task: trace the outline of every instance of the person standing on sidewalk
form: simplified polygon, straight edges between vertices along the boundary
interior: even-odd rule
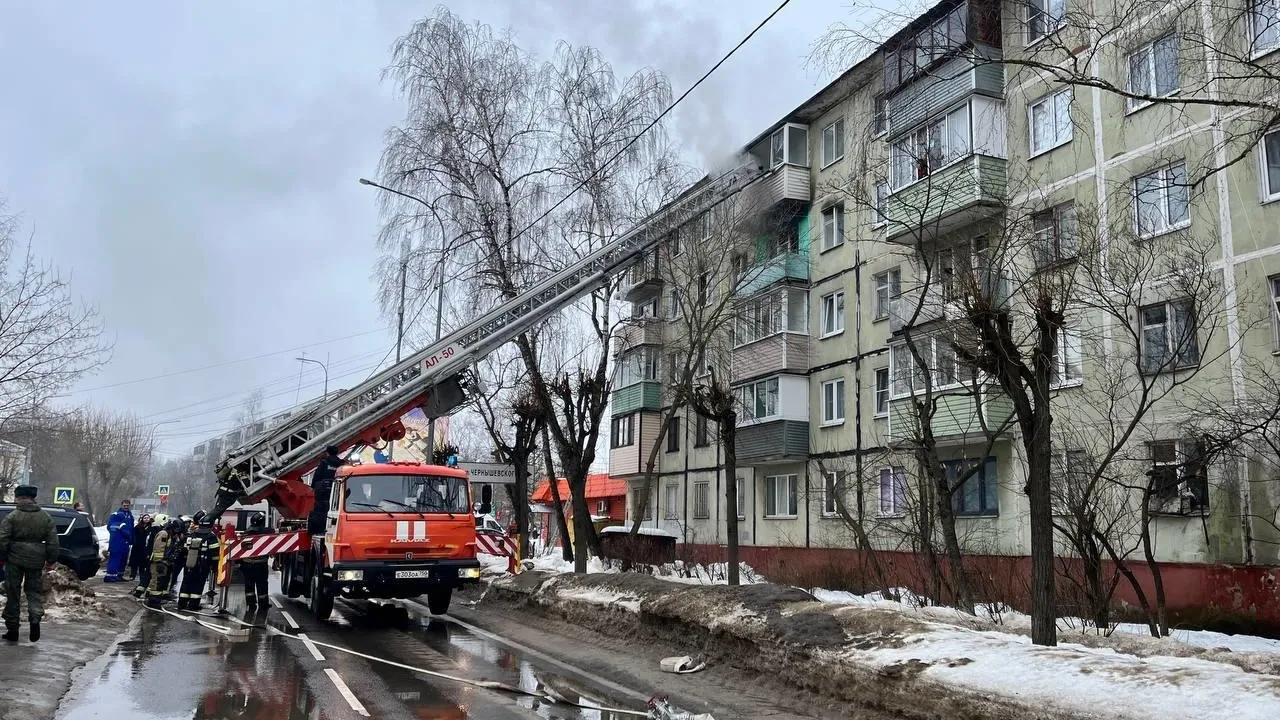
[[[266,612],[269,608],[268,581],[269,574],[268,557],[262,556],[239,561],[240,570],[244,584],[246,609],[252,612]],[[242,537],[247,538],[267,534],[271,532],[266,526],[266,517],[260,511],[249,518],[249,527]]]
[[[156,534],[151,544],[149,580],[146,592],[146,606],[156,609],[160,609],[165,601],[170,599],[169,591],[170,583],[169,571],[170,565],[170,544],[176,541],[172,538],[177,529],[178,520],[169,520]]]
[[[24,485],[16,488],[14,493],[16,508],[0,522],[0,560],[6,563],[5,581],[6,599],[3,615],[7,631],[2,638],[13,643],[18,640],[21,596],[25,585],[31,642],[39,641],[40,635],[40,623],[44,613],[43,602],[42,569],[51,569],[57,560],[60,547],[56,526],[51,516],[34,501],[39,491],[34,486]]]
[[[146,563],[148,552],[146,540],[149,534],[153,520],[150,514],[144,513],[135,525],[133,532],[133,543],[130,549],[128,564],[128,580],[133,581],[141,574]]]
[[[109,583],[124,582],[123,574],[128,566],[130,551],[134,536],[134,519],[131,513],[131,501],[126,499],[121,501],[119,508],[108,518],[107,527],[109,535],[109,549],[108,564],[104,582]]]
[[[150,584],[153,547],[155,539],[166,527],[170,521],[169,517],[163,513],[157,513],[152,520],[145,534],[138,538],[134,547],[134,551],[140,551],[141,555],[138,576],[138,583],[133,592],[134,596],[143,599]]]

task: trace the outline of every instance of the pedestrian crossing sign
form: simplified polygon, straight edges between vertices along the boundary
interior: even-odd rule
[[[168,496],[170,493],[170,486],[167,484],[163,484],[158,486],[157,495],[162,496]]]
[[[61,505],[71,505],[74,501],[74,488],[70,487],[56,487],[54,494],[54,503]]]

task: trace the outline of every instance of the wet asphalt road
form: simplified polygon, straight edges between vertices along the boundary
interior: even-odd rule
[[[495,680],[531,690],[547,688],[583,704],[644,711],[639,691],[623,692],[604,681],[578,675],[570,678],[564,670],[447,619],[431,618],[424,607],[406,603],[407,615],[381,612],[364,604],[338,604],[329,623],[316,623],[302,604],[273,594],[275,605],[268,614],[265,623],[295,638],[255,629],[247,640],[234,641],[198,625],[149,611],[110,654],[86,667],[57,715],[64,720],[119,719],[139,720],[236,719],[341,720],[364,717],[433,720],[505,720],[513,718],[556,718],[589,720],[621,720],[637,716],[567,706],[438,679],[302,641],[299,636],[415,667],[476,680]],[[239,609],[234,598],[230,610]]]

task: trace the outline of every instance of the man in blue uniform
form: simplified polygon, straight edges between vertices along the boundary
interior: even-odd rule
[[[109,551],[108,564],[104,582],[111,583],[124,581],[123,575],[128,566],[130,551],[134,535],[134,519],[131,513],[131,502],[127,499],[121,501],[119,508],[108,517],[107,526],[109,537]]]

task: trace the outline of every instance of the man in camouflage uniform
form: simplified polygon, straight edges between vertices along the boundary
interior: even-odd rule
[[[16,508],[0,522],[0,561],[5,562],[5,579],[6,601],[3,616],[7,631],[2,638],[15,643],[19,638],[20,600],[25,584],[31,642],[39,641],[40,635],[40,624],[44,611],[43,605],[42,570],[53,566],[57,560],[60,546],[56,526],[51,516],[36,503],[37,487],[26,485],[15,488]]]

